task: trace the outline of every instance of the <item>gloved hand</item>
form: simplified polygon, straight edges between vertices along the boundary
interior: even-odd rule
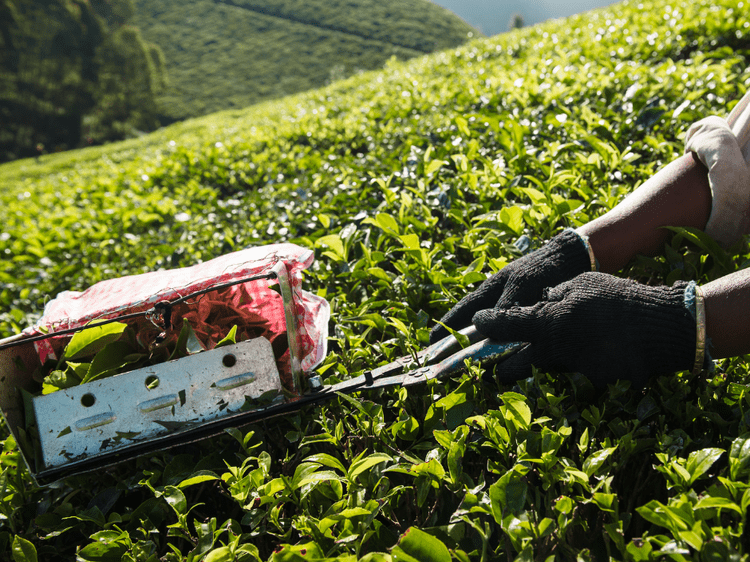
[[[696,340],[696,322],[683,301],[687,282],[678,282],[671,287],[647,285],[601,273],[588,272],[547,291],[542,300],[533,306],[483,310],[474,315],[473,322],[484,336],[500,341],[525,341],[531,344],[499,365],[496,372],[503,380],[517,380],[531,375],[531,364],[544,371],[579,372],[587,376],[596,387],[602,387],[619,379],[628,379],[638,386],[644,386],[650,376],[691,369],[695,358]]]
[[[531,305],[539,301],[545,288],[555,286],[591,269],[591,263],[587,248],[580,236],[571,230],[566,230],[554,237],[544,246],[514,261],[485,281],[474,291],[462,299],[440,320],[455,331],[470,325],[474,314],[480,310],[492,308],[506,308],[513,305]],[[432,329],[429,343],[433,343],[449,335],[448,331],[439,324]]]

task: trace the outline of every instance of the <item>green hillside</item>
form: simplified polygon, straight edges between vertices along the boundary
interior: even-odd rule
[[[166,122],[232,108],[241,108],[265,99],[276,98],[324,85],[336,79],[365,70],[379,69],[392,56],[403,59],[460,45],[477,32],[454,14],[426,0],[368,0],[326,1],[278,0],[268,1],[246,0],[191,0],[187,2],[136,0],[137,11],[134,22],[142,31],[147,40],[160,46],[166,56],[170,85],[158,101]]]
[[[175,124],[137,140],[0,165],[0,311],[0,332],[7,336],[31,324],[51,295],[121,275],[193,264],[247,246],[288,240],[316,250],[316,263],[305,276],[304,287],[328,299],[333,310],[328,356],[317,372],[329,384],[424,347],[432,322],[488,275],[518,255],[512,243],[525,233],[537,243],[605,212],[682,150],[682,136],[693,121],[708,114],[727,114],[750,83],[750,25],[745,4],[733,0],[626,2],[576,17],[554,21],[405,62],[390,61],[382,71],[362,74],[322,89]],[[748,560],[750,490],[750,371],[745,357],[722,361],[715,373],[698,377],[686,372],[652,379],[644,390],[620,382],[598,392],[579,374],[542,373],[506,386],[476,365],[463,375],[419,386],[364,393],[233,431],[216,439],[156,453],[43,489],[35,488],[12,438],[5,438],[0,463],[0,558],[18,560],[308,561],[671,560]],[[685,232],[671,239],[660,258],[638,260],[623,272],[661,283],[683,277],[702,283],[747,264],[750,252],[744,242],[726,253],[687,244]]]

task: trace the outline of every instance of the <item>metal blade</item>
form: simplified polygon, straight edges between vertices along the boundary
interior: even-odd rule
[[[156,440],[164,435],[183,430],[241,411],[265,407],[283,400],[283,389],[270,342],[264,338],[254,339],[176,360],[33,398],[33,402],[43,457],[42,468],[47,469],[85,458],[105,454],[141,441]]]

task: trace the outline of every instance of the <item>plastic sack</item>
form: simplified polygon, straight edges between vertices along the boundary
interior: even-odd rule
[[[184,296],[244,278],[269,274],[280,260],[286,265],[293,296],[301,370],[307,373],[322,361],[326,353],[330,307],[326,300],[301,289],[301,271],[309,267],[314,259],[313,251],[291,244],[276,244],[237,251],[191,267],[152,272],[102,281],[81,292],[64,291],[46,305],[42,318],[26,333],[35,334],[82,327],[95,320],[116,318],[127,314],[153,310],[157,303],[169,303]],[[209,348],[225,335],[220,327],[238,325],[240,334],[244,329],[246,337],[264,336],[273,342],[280,338],[286,350],[286,324],[282,297],[267,278],[222,288],[193,297],[178,305],[171,312],[170,333],[158,335],[176,337],[184,320],[188,321],[204,347]],[[70,336],[60,336],[37,341],[35,345],[41,362],[59,357]],[[153,321],[153,316],[145,315],[133,324],[141,339],[153,340],[164,327]],[[291,371],[287,352],[285,357],[277,357],[283,380],[289,380]]]

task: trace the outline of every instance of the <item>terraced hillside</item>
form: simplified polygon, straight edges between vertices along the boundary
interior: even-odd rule
[[[477,32],[454,14],[426,0],[386,1],[362,0],[351,1],[253,0],[191,0],[187,2],[137,0],[135,23],[148,41],[160,46],[166,56],[171,85],[160,99],[160,107],[165,121],[202,115],[223,109],[241,108],[265,99],[275,98],[309,89],[361,71],[381,68],[391,57],[404,59],[460,45]]]

